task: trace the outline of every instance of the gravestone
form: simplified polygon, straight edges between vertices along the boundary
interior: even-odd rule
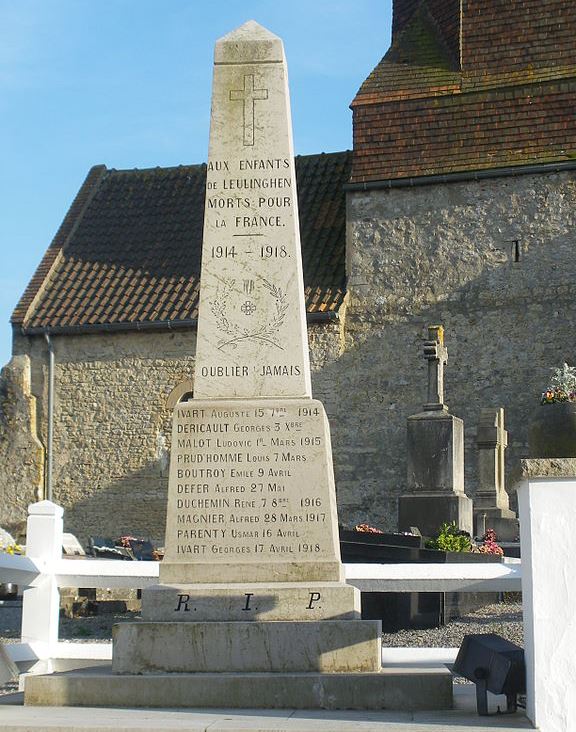
[[[437,533],[442,523],[455,521],[460,529],[472,533],[472,501],[464,493],[464,433],[462,420],[450,414],[444,400],[444,367],[447,362],[447,349],[444,343],[444,330],[442,326],[429,326],[428,337],[424,344],[424,355],[428,365],[428,393],[423,412],[408,417],[407,424],[407,491],[399,498],[399,530],[406,530],[411,526],[417,526],[423,535],[432,536]]]
[[[500,541],[515,541],[519,535],[519,524],[515,514],[509,507],[509,498],[505,486],[505,450],[508,444],[507,437],[508,433],[504,427],[504,408],[485,408],[481,410],[477,434],[479,487],[474,498],[474,511],[476,534],[481,537],[487,529],[494,529]]]
[[[360,620],[359,591],[343,581],[329,427],[322,403],[312,400],[287,79],[282,41],[257,24],[250,21],[216,44],[194,396],[174,409],[164,562],[160,565],[160,584],[142,591],[142,622],[121,624],[114,627],[112,674],[86,685],[80,673],[58,683],[34,679],[26,690],[27,703],[62,703],[163,706],[337,708],[445,708],[451,705],[451,681],[448,673],[408,673],[381,669],[381,622]]]

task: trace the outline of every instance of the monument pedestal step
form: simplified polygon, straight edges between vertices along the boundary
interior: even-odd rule
[[[207,621],[240,621],[244,622],[305,620],[312,621],[327,619],[360,619],[361,613],[360,591],[350,585],[335,582],[293,583],[210,584],[180,584],[176,585],[158,584],[142,590],[142,618],[146,621],[192,622]]]
[[[435,710],[452,708],[452,678],[449,672],[427,669],[384,669],[375,673],[237,673],[222,673],[119,675],[99,668],[42,676],[30,676],[25,681],[25,705],[48,706],[203,708],[321,709],[410,710]]]
[[[215,622],[182,623],[178,622],[132,622],[115,625],[113,629],[113,672],[119,674],[138,674],[154,672],[180,673],[217,672],[251,673],[255,672],[282,673],[319,672],[330,673],[353,672],[378,672],[381,667],[381,622],[376,620],[321,620],[323,621]]]

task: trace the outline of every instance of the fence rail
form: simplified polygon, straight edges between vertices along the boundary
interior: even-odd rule
[[[501,592],[521,590],[521,563],[494,563],[480,564],[474,563],[440,564],[421,563],[407,564],[344,564],[346,582],[356,587],[363,592]],[[27,557],[0,553],[0,583],[15,583],[23,587],[35,586],[44,575],[51,574],[59,587],[120,588],[143,588],[158,582],[159,563],[152,561],[131,562],[106,559],[60,559],[53,563],[51,569],[41,560]]]
[[[153,561],[122,561],[110,559],[76,558],[61,558],[63,514],[62,508],[46,501],[30,506],[28,522],[26,556],[0,554],[0,583],[16,583],[24,589],[21,634],[21,642],[7,646],[8,652],[15,662],[32,673],[46,673],[79,663],[91,662],[98,663],[110,661],[112,656],[111,643],[63,642],[59,640],[59,589],[72,587],[91,588],[122,588],[141,589],[158,582],[160,563]],[[516,563],[404,564],[344,564],[346,582],[365,592],[445,592],[450,591],[495,592],[521,590],[521,565]],[[409,659],[421,664],[423,656],[437,662],[439,657],[445,662],[453,659],[457,649],[383,649],[383,663],[393,666],[400,657],[403,664]]]

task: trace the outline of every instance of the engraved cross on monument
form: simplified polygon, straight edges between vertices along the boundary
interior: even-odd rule
[[[243,144],[247,146],[254,145],[255,109],[255,100],[268,100],[268,89],[254,89],[254,74],[246,74],[244,77],[244,86],[243,90],[230,90],[230,100],[235,101],[243,101],[243,123],[244,135]]]

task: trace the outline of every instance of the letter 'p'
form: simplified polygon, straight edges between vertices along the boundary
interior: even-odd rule
[[[314,605],[321,599],[321,594],[318,592],[310,592],[309,594],[310,600],[309,598],[309,603],[307,607],[307,609],[314,609]]]

